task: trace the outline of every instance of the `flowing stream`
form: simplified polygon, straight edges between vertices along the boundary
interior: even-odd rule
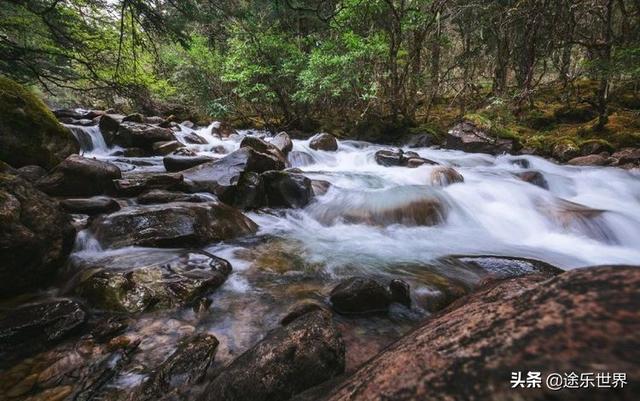
[[[376,164],[374,153],[386,147],[355,141],[341,141],[337,152],[314,151],[306,140],[294,140],[293,152],[289,156],[290,163],[312,179],[330,182],[329,190],[304,208],[246,213],[261,227],[255,236],[227,243],[210,244],[205,250],[232,262],[233,272],[225,284],[211,295],[212,307],[204,314],[188,309],[160,312],[140,318],[130,332],[149,335],[140,347],[146,352],[137,358],[162,360],[174,347],[180,333],[203,329],[215,334],[222,341],[217,359],[227,361],[253,344],[267,331],[275,326],[289,305],[300,299],[313,298],[325,300],[330,289],[342,278],[360,274],[376,276],[383,279],[402,278],[411,284],[415,306],[411,310],[397,309],[388,316],[359,319],[336,318],[348,345],[348,369],[357,365],[409,329],[429,312],[428,299],[443,289],[467,288],[480,280],[481,274],[448,262],[448,255],[493,255],[537,259],[565,269],[602,264],[636,264],[640,256],[640,174],[619,169],[561,166],[534,156],[494,156],[428,148],[411,149],[423,157],[454,168],[464,177],[464,182],[443,186],[432,185],[432,171],[438,167],[425,165],[417,168],[387,167]],[[126,172],[163,172],[162,157],[137,158],[107,155],[115,150],[108,149],[95,127],[77,127],[75,133],[82,145],[86,154],[116,163]],[[266,135],[256,131],[242,131],[225,140],[213,135],[211,126],[194,131],[184,126],[177,136],[187,147],[201,154],[220,157],[238,148],[243,135]],[[79,234],[73,259],[88,260],[112,254],[130,254],[143,261],[157,251],[142,248],[102,249],[85,230]],[[524,181],[517,176],[526,171],[539,171],[545,179],[548,190]],[[424,224],[421,206],[438,204],[439,220]],[[125,388],[140,382],[141,376],[134,371],[119,377],[118,384]],[[205,139],[207,144],[191,145],[184,138],[193,134]]]

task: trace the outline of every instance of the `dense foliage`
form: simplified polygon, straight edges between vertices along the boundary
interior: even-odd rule
[[[319,128],[326,120],[349,121],[352,125],[374,119],[400,124],[430,121],[439,105],[456,106],[460,115],[482,104],[507,104],[516,115],[536,109],[535,98],[552,84],[562,101],[588,105],[599,116],[595,129],[602,129],[608,123],[610,94],[618,88],[629,88],[637,103],[640,78],[640,2],[628,0],[280,0],[268,1],[216,0],[0,0],[0,72],[19,81],[36,84],[56,95],[51,98],[79,103],[102,101],[109,107],[124,100],[144,111],[169,112],[187,109],[201,116],[244,119],[274,127]],[[587,80],[594,85],[586,95],[577,88]]]

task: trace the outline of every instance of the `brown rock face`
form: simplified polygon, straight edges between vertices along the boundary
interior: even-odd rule
[[[28,182],[19,177],[3,171],[0,167],[0,297],[17,294],[46,284],[63,262],[71,250],[75,236],[75,230],[68,215],[62,212],[55,202]]]
[[[627,266],[606,266],[572,270],[549,280],[537,275],[505,280],[487,285],[477,292],[461,299],[370,361],[329,396],[329,400],[563,400],[634,400],[640,391],[640,298],[637,293],[640,283],[640,268]],[[625,372],[627,377],[625,388],[611,389],[580,388],[552,391],[544,384],[549,373]],[[542,388],[511,388],[511,372],[531,372],[542,372]]]
[[[310,148],[315,150],[334,151],[338,150],[338,144],[336,139],[333,135],[326,133],[320,133],[315,135],[310,139],[309,146]]]
[[[451,149],[461,150],[466,152],[477,153],[499,154],[504,153],[510,153],[514,151],[516,146],[513,140],[496,138],[492,135],[470,121],[465,120],[455,126],[447,133],[445,147]]]
[[[277,328],[258,344],[237,358],[219,375],[208,385],[200,401],[266,401],[287,400],[292,396],[343,373],[345,364],[344,355],[345,351],[342,338],[334,326],[329,315],[321,311],[306,313],[285,326]]]

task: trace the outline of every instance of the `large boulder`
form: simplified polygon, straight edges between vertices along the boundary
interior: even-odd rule
[[[283,162],[266,153],[258,152],[249,147],[243,147],[220,159],[199,165],[195,167],[182,171],[184,178],[191,186],[191,191],[204,191],[213,193],[223,198],[230,190],[233,191],[244,173],[251,172],[260,173],[272,170],[282,170],[285,166]]]
[[[286,400],[292,396],[343,373],[345,366],[345,349],[344,344],[329,315],[320,311],[314,311],[303,315],[286,325],[273,330],[266,338],[237,358],[209,383],[199,401],[253,401]]]
[[[287,160],[285,154],[277,147],[273,144],[267,142],[259,138],[251,136],[245,136],[242,140],[240,144],[240,148],[249,147],[255,151],[269,156],[279,163],[282,163],[283,169],[286,164]]]
[[[93,221],[91,229],[99,242],[104,246],[114,248],[133,245],[155,247],[174,247],[204,245],[213,242],[227,240],[240,236],[254,233],[257,228],[256,224],[237,210],[226,205],[214,202],[198,203],[176,202],[159,205],[129,207],[112,214],[100,217]]]
[[[262,175],[252,172],[246,172],[241,177],[234,190],[226,193],[222,200],[240,209],[256,209],[267,205],[267,198],[264,181]]]
[[[281,171],[270,171],[262,174],[262,178],[266,195],[266,202],[267,206],[272,207],[299,208],[306,206],[312,199],[314,195],[311,180],[303,175]]]
[[[332,151],[336,151],[338,148],[338,144],[337,140],[333,135],[326,133],[319,133],[310,138],[309,145],[310,148],[315,150]]]
[[[112,192],[114,188],[113,180],[121,178],[121,170],[114,164],[107,162],[75,155],[71,155],[61,163],[46,176],[37,181],[37,185],[39,189],[48,194],[54,196],[90,196],[103,194]]]
[[[603,399],[634,400],[640,390],[640,338],[637,334],[640,327],[640,298],[636,295],[640,282],[640,267],[613,266],[576,269],[549,279],[545,276],[533,275],[490,283],[476,292],[459,300],[371,360],[325,399],[332,401],[345,400],[416,400],[420,399],[451,400],[487,399],[500,400],[599,400]],[[626,384],[616,389],[595,389],[589,386],[573,388],[554,389],[547,386],[546,381],[550,374],[560,374],[561,380],[572,372],[587,373],[626,372]],[[542,381],[539,388],[512,387],[512,377],[520,375],[526,380],[529,372],[540,372]]]
[[[24,355],[41,350],[63,339],[83,325],[86,319],[86,313],[78,303],[70,299],[62,298],[35,302],[13,308],[0,311],[0,359],[5,360],[9,355],[16,356]]]
[[[227,261],[202,251],[177,251],[156,249],[113,254],[89,260],[75,261],[73,266],[78,272],[73,280],[73,294],[83,298],[93,307],[104,310],[133,313],[195,304],[198,299],[220,286],[231,272],[232,267]]]
[[[105,140],[108,145],[113,145],[114,138],[119,129],[120,125],[124,116],[116,114],[105,114],[100,117],[98,126]]]
[[[71,132],[59,123],[45,104],[26,88],[4,77],[0,77],[0,160],[4,161],[15,167],[20,167],[28,165],[38,165],[46,169],[51,169],[70,155],[79,151],[79,144]]]
[[[71,250],[74,242],[76,232],[68,215],[60,210],[56,202],[37,189],[30,183],[4,170],[0,167],[0,237],[0,297],[13,295],[48,284]]]
[[[113,139],[114,144],[124,147],[134,147],[143,149],[148,152],[152,152],[153,150],[154,143],[159,142],[166,142],[173,141],[176,139],[172,130],[170,129],[151,125],[132,122],[123,122],[120,125]]]
[[[445,146],[446,148],[460,150],[465,152],[478,153],[498,154],[505,153],[512,153],[515,149],[515,144],[513,140],[497,138],[491,135],[483,129],[470,121],[464,120],[447,132]]]

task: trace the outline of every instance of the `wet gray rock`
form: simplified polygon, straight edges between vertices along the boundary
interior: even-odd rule
[[[114,212],[120,209],[120,204],[114,199],[109,197],[99,196],[101,197],[83,198],[73,198],[60,201],[62,208],[69,213],[80,214],[95,215]]]
[[[306,206],[313,198],[313,191],[310,179],[301,174],[290,173],[279,171],[270,171],[262,174],[262,178],[266,195],[267,206],[271,207],[300,208]]]
[[[176,173],[145,173],[141,174],[130,174],[121,179],[115,180],[113,182],[116,194],[123,196],[135,196],[147,191],[155,189],[171,190],[180,188],[183,181],[183,175]]]
[[[242,140],[240,144],[240,148],[248,147],[252,149],[257,152],[267,155],[272,158],[278,163],[282,164],[283,168],[285,167],[287,162],[285,154],[277,147],[273,144],[267,142],[259,138],[250,136],[245,136]]]
[[[202,381],[214,359],[219,342],[215,336],[208,334],[197,334],[181,343],[173,354],[157,368],[137,393],[135,397],[136,401],[154,401],[173,394],[177,395],[179,387],[189,387]]]
[[[41,350],[63,339],[77,330],[85,323],[87,316],[81,305],[71,299],[62,298],[40,301],[5,310],[0,310],[0,360],[12,356],[24,356]]]
[[[116,114],[105,114],[100,117],[99,124],[99,128],[104,138],[106,143],[111,146],[115,135],[118,131],[121,123],[124,116]]]
[[[436,165],[437,163],[425,158],[421,158],[416,152],[405,152],[401,149],[383,149],[385,150],[380,150],[375,153],[375,159],[378,164],[386,167],[399,166],[413,168],[415,168],[425,164],[432,165]]]
[[[410,285],[403,280],[397,279],[393,279],[389,285],[390,296],[392,301],[399,303],[409,308],[411,307]]]
[[[61,210],[56,202],[40,191],[27,181],[10,173],[10,169],[3,168],[4,164],[0,161],[0,234],[0,298],[25,292],[48,284],[65,260],[72,248],[76,233],[69,216]]]
[[[170,141],[162,141],[153,143],[152,147],[152,151],[154,155],[167,155],[179,149],[184,147],[184,145],[176,140]]]
[[[337,140],[333,135],[326,133],[319,133],[310,138],[309,145],[310,148],[315,150],[332,151],[336,151],[338,148],[338,144]]]
[[[203,191],[210,192],[226,199],[230,196],[227,192],[234,190],[242,175],[248,172],[260,173],[271,170],[281,170],[285,167],[284,163],[271,155],[256,151],[248,147],[243,147],[220,159],[202,164],[192,168],[182,171],[185,179],[189,184],[190,190],[194,192]]]
[[[362,277],[352,277],[343,281],[335,287],[333,289],[330,294],[330,301],[333,307],[338,313],[345,314],[364,314],[386,312],[392,301],[390,293],[386,287],[375,279]]]
[[[345,365],[345,349],[344,344],[330,317],[321,312],[310,312],[296,319],[286,326],[282,326],[274,330],[264,339],[236,359],[209,383],[199,401],[253,401],[286,400],[292,396],[343,373]]]
[[[36,184],[38,188],[49,195],[58,196],[88,196],[99,195],[113,192],[114,187],[113,180],[121,178],[121,170],[114,164],[107,162],[75,155],[71,155],[56,167],[47,175],[38,180]]]
[[[72,280],[71,294],[82,298],[94,308],[111,311],[135,313],[195,304],[203,296],[214,290],[224,283],[232,269],[228,261],[203,251],[169,250],[140,250],[127,253],[119,253],[86,260],[75,261],[72,268],[78,272]]]
[[[173,247],[205,245],[213,242],[227,240],[241,236],[255,233],[257,226],[254,222],[235,209],[220,203],[213,202],[199,203],[176,202],[159,205],[139,206],[127,207],[113,214],[101,216],[94,220],[91,225],[91,229],[98,241],[105,247],[116,248],[126,246]]]
[[[151,125],[132,122],[123,122],[120,125],[113,139],[114,144],[124,147],[134,147],[141,148],[148,152],[152,152],[154,143],[159,142],[165,142],[174,141],[175,137],[173,131],[170,129]]]
[[[293,143],[289,135],[285,132],[281,132],[274,136],[270,143],[279,149],[284,155],[288,155],[292,151],[293,147]]]
[[[159,189],[154,189],[143,193],[137,197],[137,202],[144,205],[151,204],[159,204],[175,202],[194,202],[194,203],[215,201],[215,197],[211,195],[195,194],[180,192],[176,192]]]
[[[496,138],[470,121],[465,120],[458,124],[448,131],[446,137],[445,148],[454,149],[472,153],[485,153],[494,155],[504,153],[511,153],[516,150],[516,145],[512,139],[506,139]]]
[[[145,118],[142,114],[138,113],[134,113],[126,116],[122,119],[122,122],[126,122],[143,123],[145,122]]]
[[[261,175],[253,172],[248,172],[243,174],[234,190],[226,193],[222,200],[240,209],[255,209],[263,207],[267,204],[264,181]]]
[[[165,169],[169,172],[177,172],[185,170],[199,165],[205,163],[215,160],[214,158],[207,156],[192,156],[172,155],[168,155],[163,158],[163,162]]]
[[[24,166],[17,169],[17,174],[26,180],[33,183],[37,182],[41,178],[47,174],[47,170],[37,165],[30,165],[28,166]]]
[[[295,320],[306,314],[319,311],[331,316],[331,311],[324,304],[312,299],[306,299],[308,300],[303,300],[296,303],[289,308],[280,322],[281,325],[285,326],[289,324]]]

